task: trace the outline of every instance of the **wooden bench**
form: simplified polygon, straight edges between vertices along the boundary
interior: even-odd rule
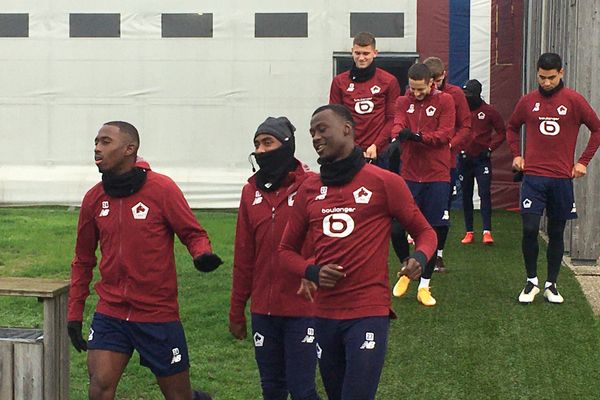
[[[0,329],[0,400],[29,400],[33,399],[54,400],[66,400],[69,396],[69,340],[67,332],[67,302],[69,285],[69,281],[31,278],[0,278],[0,295],[34,297],[43,302],[44,313],[43,330],[10,328]]]

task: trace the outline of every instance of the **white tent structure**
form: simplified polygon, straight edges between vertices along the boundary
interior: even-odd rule
[[[378,50],[416,53],[416,0],[335,1],[231,1],[212,2],[187,0],[171,1],[132,1],[2,0],[0,7],[0,204],[60,204],[79,205],[84,192],[101,178],[93,163],[93,140],[102,123],[111,120],[124,120],[135,124],[141,135],[141,154],[156,171],[169,175],[178,183],[193,207],[237,207],[241,187],[251,173],[248,161],[254,130],[267,116],[286,116],[297,126],[297,156],[316,168],[308,130],[311,111],[328,100],[334,52],[349,51],[353,30],[361,28],[361,18],[373,14],[391,15],[403,24],[395,27],[403,33],[392,37],[378,36]]]

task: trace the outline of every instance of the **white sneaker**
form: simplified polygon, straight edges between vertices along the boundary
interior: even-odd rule
[[[532,303],[535,297],[540,291],[539,287],[535,285],[531,282],[527,280],[525,287],[520,294],[518,299],[520,303],[527,304]]]
[[[559,304],[564,302],[564,298],[560,295],[556,287],[556,286],[555,282],[553,284],[546,288],[544,292],[544,296],[548,302],[552,303]]]

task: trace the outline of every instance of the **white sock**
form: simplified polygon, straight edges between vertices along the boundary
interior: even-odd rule
[[[483,233],[483,234],[490,233],[492,232],[488,230],[484,230]]]
[[[425,288],[429,288],[430,279],[421,278],[420,281],[418,288],[418,289]]]
[[[548,281],[546,281],[544,287],[546,289],[551,286],[552,286],[553,283]]]
[[[443,257],[443,250],[437,250],[437,256],[439,257]]]
[[[533,278],[527,278],[527,282],[528,281],[532,283],[536,286],[538,286],[539,283],[538,280],[537,276]]]

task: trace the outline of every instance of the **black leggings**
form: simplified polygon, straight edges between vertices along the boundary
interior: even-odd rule
[[[523,229],[522,250],[528,278],[533,278],[537,276],[537,261],[539,250],[538,235],[541,216],[532,214],[523,214],[522,219]],[[549,241],[547,251],[548,274],[547,281],[556,283],[558,276],[564,251],[564,244],[563,237],[566,224],[566,220],[560,220],[548,218],[548,226],[547,226]]]
[[[402,262],[409,257],[409,246],[406,237],[406,233],[402,226],[394,219],[392,222],[391,239],[394,250],[398,258]],[[431,279],[435,267],[437,255],[435,253],[425,266],[422,266],[422,278]],[[440,227],[434,227],[437,237],[438,243],[441,237],[445,238],[448,233],[448,226],[442,226]]]

